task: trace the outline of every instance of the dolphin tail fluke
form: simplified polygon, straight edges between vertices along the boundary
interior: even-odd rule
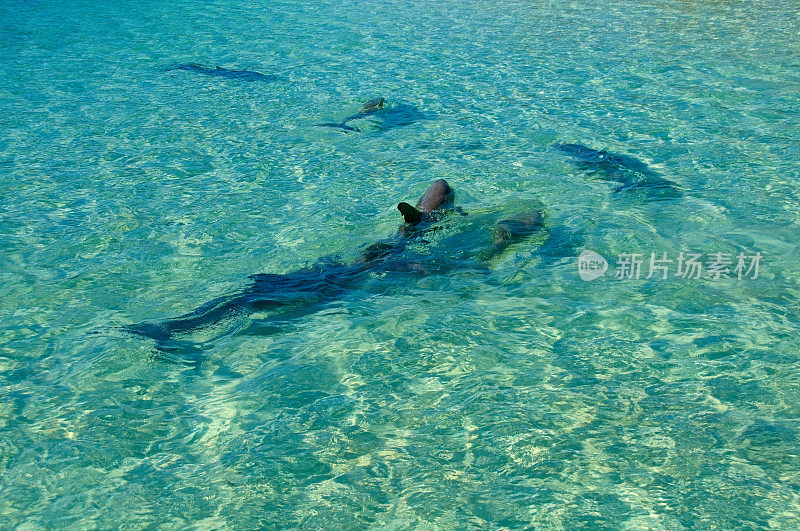
[[[202,344],[192,342],[183,340],[170,339],[162,341],[156,341],[155,346],[154,359],[165,362],[193,367],[199,367],[205,359],[205,352]]]
[[[153,340],[154,344],[153,359],[187,366],[198,367],[204,359],[204,351],[201,344],[173,338],[171,333],[167,328],[156,323],[146,322],[132,325],[127,325],[120,327],[125,332]]]
[[[165,68],[166,71],[180,70],[195,71],[201,70],[205,68],[201,65],[197,63],[191,62],[189,63],[180,63],[170,67]]]
[[[340,129],[347,132],[361,132],[357,127],[350,126],[343,122],[341,123],[325,123],[317,124],[317,126],[322,127],[328,127],[333,128]]]
[[[422,218],[422,215],[419,210],[407,203],[401,201],[397,207],[403,216],[405,222],[411,224],[416,224],[420,222]]]

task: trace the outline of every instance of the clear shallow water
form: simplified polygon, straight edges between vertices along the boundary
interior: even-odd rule
[[[109,527],[158,523],[170,527],[234,528],[259,526],[350,527],[796,527],[800,525],[798,244],[799,14],[791,2],[547,3],[231,3],[27,3],[0,2],[0,205],[0,521],[3,527]],[[248,274],[291,272],[330,254],[352,261],[360,248],[396,231],[398,200],[414,200],[436,177],[449,180],[469,217],[452,219],[418,251],[434,266],[480,247],[495,220],[536,199],[547,205],[553,231],[561,229],[572,257],[545,264],[530,241],[511,247],[485,275],[462,259],[451,274],[369,276],[361,289],[312,314],[278,325],[263,314],[207,345],[197,366],[159,358],[150,342],[117,331],[120,325],[180,315],[221,294],[245,287]],[[575,258],[585,247],[612,258],[624,252],[763,252],[757,280],[579,280]],[[681,200],[650,202],[593,177],[551,146],[566,141],[636,156],[685,189]],[[378,94],[421,110],[428,118],[403,127],[347,135],[313,125],[342,118]],[[274,83],[245,83],[165,69],[187,61],[281,75]]]

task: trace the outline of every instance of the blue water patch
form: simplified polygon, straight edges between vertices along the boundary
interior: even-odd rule
[[[0,1],[0,477],[0,528],[187,527],[209,528],[797,528],[800,524],[798,332],[800,177],[797,12],[792,2],[419,2],[162,2],[28,2]],[[455,189],[454,206],[409,240],[396,204],[415,202],[439,178]],[[196,310],[209,319],[164,340],[157,329]],[[258,286],[260,300],[240,299]]]

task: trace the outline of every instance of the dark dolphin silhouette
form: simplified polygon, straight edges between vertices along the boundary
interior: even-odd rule
[[[228,318],[264,311],[290,311],[302,307],[309,313],[353,290],[359,289],[365,274],[381,271],[422,271],[400,255],[411,243],[420,242],[425,243],[422,238],[427,231],[434,230],[433,223],[439,219],[453,199],[452,189],[443,179],[433,183],[422,197],[419,204],[424,208],[427,218],[410,225],[401,226],[396,235],[368,246],[352,264],[343,264],[331,258],[322,259],[312,266],[286,274],[263,273],[250,276],[251,284],[242,291],[216,298],[190,312],[178,317],[155,322],[145,322],[122,327],[128,332],[155,340],[157,349],[162,352],[179,352],[184,354],[198,351],[198,344],[180,338],[196,331],[211,327]]]
[[[215,77],[221,77],[234,80],[245,81],[274,81],[280,78],[276,75],[269,75],[247,70],[233,70],[217,66],[214,68],[206,67],[196,63],[180,64],[167,70],[182,70]]]
[[[344,119],[342,123],[366,117],[377,112],[386,106],[386,101],[382,96],[368,101],[364,104],[359,112]]]
[[[428,118],[428,116],[415,107],[404,103],[388,104],[382,96],[369,101],[356,113],[345,118],[340,122],[330,122],[318,124],[318,126],[335,128],[348,132],[361,132],[368,129],[386,130],[412,124]]]
[[[348,132],[361,132],[357,127],[347,125],[348,121],[356,120],[370,115],[376,112],[385,106],[386,102],[382,96],[368,101],[364,104],[359,112],[344,119],[340,122],[336,123],[326,123],[318,124],[319,126],[337,128],[341,129]]]
[[[414,207],[407,203],[401,202],[397,207],[403,216],[405,223],[412,225],[416,225],[423,221],[434,221],[437,213],[447,206],[451,206],[454,198],[454,191],[444,179],[440,179],[432,184]]]
[[[154,340],[158,357],[191,365],[202,364],[204,343],[196,341],[198,335],[211,336],[210,341],[239,330],[248,315],[258,312],[269,312],[268,324],[252,322],[240,333],[255,333],[259,335],[278,332],[298,318],[312,314],[351,293],[362,292],[366,280],[375,273],[399,272],[424,275],[433,273],[442,274],[467,267],[480,274],[490,273],[492,260],[502,254],[513,245],[536,239],[538,248],[530,258],[538,256],[543,264],[553,264],[573,252],[578,242],[569,231],[549,228],[547,214],[539,201],[525,201],[520,209],[495,223],[490,237],[482,228],[482,217],[467,223],[467,227],[478,227],[478,234],[471,229],[446,235],[441,240],[444,251],[421,262],[423,255],[414,253],[415,248],[429,243],[425,238],[442,229],[445,221],[453,210],[454,191],[445,180],[436,180],[420,198],[415,208],[404,202],[397,205],[405,221],[396,234],[365,247],[354,261],[348,264],[331,257],[320,259],[316,264],[285,274],[264,273],[251,275],[249,285],[242,290],[216,298],[181,316],[159,321],[147,321],[122,327],[126,332]]]
[[[528,208],[508,218],[500,220],[493,228],[491,247],[484,252],[481,258],[486,260],[500,254],[512,245],[518,243],[536,235],[544,235],[548,233],[547,216],[542,206],[537,205],[536,207]]]
[[[645,163],[631,156],[612,153],[604,150],[598,150],[579,144],[562,144],[555,147],[559,150],[573,157],[574,162],[581,168],[590,171],[604,180],[614,181],[622,185],[613,191],[616,193],[635,190],[645,190],[648,199],[668,199],[682,196],[682,192],[676,183],[664,178]]]

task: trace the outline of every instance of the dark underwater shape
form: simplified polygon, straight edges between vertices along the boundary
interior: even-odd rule
[[[214,68],[206,67],[196,63],[186,63],[174,67],[167,70],[182,70],[215,77],[221,77],[234,80],[247,81],[276,81],[280,76],[263,74],[258,72],[245,70],[232,70],[218,66]]]
[[[451,187],[443,179],[433,183],[422,197],[419,204],[432,209],[426,211],[426,222],[410,226],[403,226],[396,235],[366,247],[357,260],[349,266],[330,259],[322,259],[316,265],[286,274],[263,273],[250,276],[251,284],[242,291],[214,299],[192,311],[178,317],[156,322],[145,322],[124,327],[125,331],[155,340],[157,349],[162,352],[177,352],[186,358],[198,352],[198,344],[181,339],[185,335],[198,330],[210,328],[223,321],[238,316],[267,311],[295,312],[302,308],[301,315],[311,313],[322,306],[345,295],[348,291],[361,289],[364,275],[379,271],[395,271],[418,272],[422,270],[400,256],[411,243],[421,241],[426,232],[435,228],[430,225],[441,218],[433,213],[442,214],[441,209],[449,205],[453,196]]]
[[[546,230],[546,217],[543,210],[535,209],[529,209],[507,219],[504,219],[495,225],[493,232],[492,245],[500,251],[515,243],[523,240],[533,235]]]
[[[616,193],[628,191],[642,190],[646,192],[647,198],[652,200],[677,198],[683,195],[677,184],[665,178],[642,161],[632,156],[616,154],[603,150],[598,150],[579,144],[562,144],[555,147],[559,150],[573,157],[574,161],[580,168],[594,173],[602,179],[616,182],[622,185],[613,191]]]
[[[333,128],[340,129],[346,132],[362,132],[357,127],[349,126],[344,123],[337,123],[330,122],[326,123],[321,123],[316,126],[323,127],[328,127]]]
[[[384,97],[379,97],[368,101],[364,104],[359,112],[344,119],[341,123],[346,123],[350,121],[366,117],[376,113],[387,105]]]
[[[428,116],[415,107],[404,103],[388,104],[384,98],[380,97],[369,101],[363,105],[360,111],[345,118],[340,122],[330,122],[318,124],[318,126],[335,128],[348,132],[361,132],[368,129],[385,130],[410,125],[428,118]]]
[[[190,312],[174,318],[125,326],[124,331],[155,340],[158,358],[196,366],[203,362],[206,343],[234,333],[263,335],[282,332],[291,328],[298,319],[322,310],[350,294],[365,293],[365,284],[390,272],[423,275],[436,274],[440,275],[466,269],[481,274],[489,274],[493,260],[515,244],[527,242],[537,247],[530,258],[539,257],[543,265],[555,264],[565,257],[573,255],[579,242],[573,233],[555,228],[551,232],[545,207],[538,201],[526,201],[511,214],[484,224],[481,216],[465,222],[469,230],[439,236],[439,252],[418,252],[419,246],[430,244],[425,238],[452,225],[442,223],[450,213],[459,210],[453,206],[454,191],[445,180],[440,179],[431,184],[414,207],[405,202],[398,205],[406,221],[395,235],[366,246],[352,263],[347,264],[330,257],[320,259],[315,265],[284,274],[263,273],[249,276],[250,283],[245,289],[212,300]],[[247,316],[257,312],[268,313],[266,317],[247,322]],[[490,240],[485,228],[493,225]]]
[[[496,257],[501,256],[510,246],[526,241],[536,239],[541,244],[547,241],[550,235],[550,231],[547,214],[543,204],[538,201],[528,201],[525,208],[496,222],[492,228],[490,245],[479,253],[477,258],[480,263],[487,265]]]

